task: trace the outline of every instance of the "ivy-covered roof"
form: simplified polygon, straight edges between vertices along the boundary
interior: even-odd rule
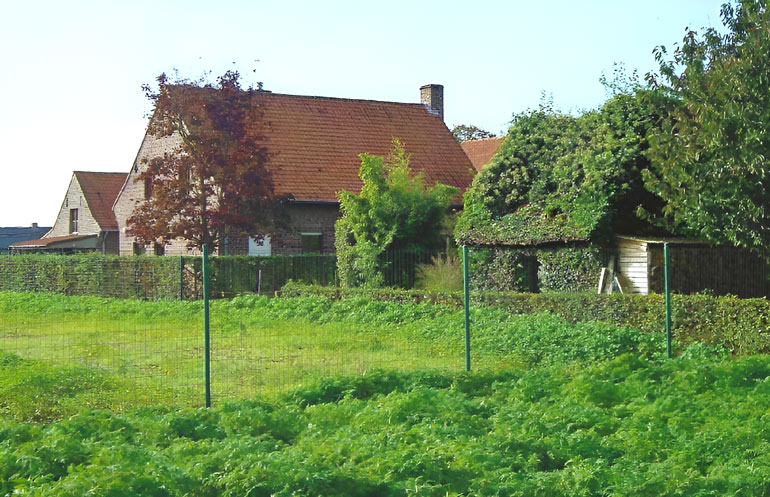
[[[457,241],[462,244],[488,246],[533,246],[563,242],[580,242],[589,240],[601,219],[596,214],[593,219],[586,223],[587,219],[571,215],[575,213],[560,213],[548,216],[540,207],[527,205],[514,212],[501,218],[474,225],[464,226],[456,231]]]

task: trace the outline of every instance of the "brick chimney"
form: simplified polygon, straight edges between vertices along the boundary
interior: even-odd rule
[[[430,113],[440,116],[443,122],[444,116],[443,93],[443,85],[437,84],[429,84],[420,87],[421,97],[421,101],[426,107]]]

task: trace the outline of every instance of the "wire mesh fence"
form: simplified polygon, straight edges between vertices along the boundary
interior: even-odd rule
[[[0,256],[0,291],[22,291],[59,293],[67,295],[89,295],[147,300],[201,300],[203,291],[201,257],[183,256],[158,257],[154,256],[139,256],[123,257],[88,254],[57,255],[24,254],[13,256]],[[272,295],[290,281],[327,286],[339,285],[336,256],[329,254],[305,254],[266,257],[226,256],[210,258],[210,297],[225,298],[246,294]],[[385,251],[381,258],[386,285],[402,288],[412,288],[416,285],[418,268],[423,264],[428,264],[436,253],[410,250]]]
[[[98,301],[82,302],[42,295],[36,298],[5,298],[5,307],[0,318],[0,352],[6,357],[18,357],[24,360],[21,364],[31,376],[25,380],[34,391],[34,381],[42,382],[40,392],[74,398],[86,406],[119,408],[154,403],[171,403],[181,405],[201,405],[200,393],[203,383],[203,364],[200,359],[202,349],[200,312],[191,313],[183,318],[159,315],[153,318],[142,312],[117,312],[112,305],[101,311]],[[190,304],[201,310],[202,302]],[[9,303],[16,303],[16,309],[9,309]],[[71,382],[61,380],[71,378]]]
[[[3,289],[37,290],[37,294],[9,292],[0,293],[0,365],[21,360],[19,367],[43,372],[49,387],[40,391],[59,392],[85,406],[119,409],[150,404],[204,406],[206,341],[204,340],[203,300],[186,300],[203,295],[201,258],[143,257],[121,259],[98,257],[18,256],[7,258],[1,268],[15,279],[2,280]],[[233,310],[229,300],[212,301],[210,329],[211,392],[214,403],[283,390],[330,375],[380,369],[460,368],[461,356],[453,357],[429,344],[415,342],[399,334],[334,324],[318,324],[309,319],[264,318],[257,312]],[[333,259],[317,257],[268,258],[257,263],[243,258],[211,258],[209,270],[213,276],[209,291],[211,296],[231,297],[248,287],[255,293],[266,293],[285,280],[298,277],[312,283],[335,284]],[[412,279],[418,258],[412,255],[399,262],[395,272]],[[107,296],[119,296],[125,299],[103,299]]]
[[[34,373],[32,381],[44,381],[40,391],[75,399],[84,406],[121,409],[151,404],[203,406],[205,388],[203,302],[174,302],[104,301],[98,298],[13,294],[0,295],[0,370],[13,358],[23,361],[24,371]],[[315,323],[311,320],[266,318],[256,312],[233,312],[226,301],[212,302],[210,332],[211,393],[214,404],[287,390],[307,382],[338,374],[363,372],[374,369],[460,369],[461,356],[451,357],[443,350],[426,343],[413,341],[398,333],[332,324]]]
[[[203,302],[194,299],[202,294],[201,259],[168,257],[104,258],[85,256],[34,260],[36,256],[6,257],[0,265],[0,289],[56,291],[60,294],[3,293],[0,297],[0,365],[20,360],[21,366],[35,372],[35,380],[19,386],[19,396],[36,392],[34,381],[56,383],[53,392],[72,392],[83,405],[123,407],[157,403],[197,406],[204,405],[204,359]],[[290,388],[320,377],[341,373],[357,373],[376,368],[411,369],[438,368],[463,369],[463,352],[451,354],[426,342],[414,341],[401,334],[331,323],[261,316],[259,312],[242,312],[225,300],[211,304],[211,391],[215,403]],[[635,243],[610,249],[579,245],[570,251],[546,250],[471,249],[470,273],[476,277],[471,291],[487,290],[655,293],[663,292],[662,243]],[[670,288],[673,293],[767,297],[770,292],[766,261],[741,251],[680,243],[670,245]],[[270,293],[278,284],[291,278],[329,286],[336,283],[332,256],[258,260],[222,257],[211,259],[211,296],[228,297],[244,293]],[[431,258],[429,253],[390,260],[391,280],[413,285],[416,268]],[[122,297],[126,300],[65,297],[85,293]]]

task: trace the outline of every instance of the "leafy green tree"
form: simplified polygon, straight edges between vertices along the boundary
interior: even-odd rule
[[[495,134],[484,130],[474,125],[469,125],[462,124],[454,126],[450,131],[457,142],[461,143],[465,141],[486,138],[491,138],[495,137]]]
[[[649,81],[677,102],[668,121],[652,135],[650,154],[652,167],[646,178],[647,186],[668,202],[663,213],[677,230],[716,242],[725,242],[751,249],[770,257],[770,164],[770,12],[765,1],[745,0],[734,5],[724,4],[721,13],[726,33],[710,27],[700,35],[692,30],[688,32],[670,59],[664,46],[655,50],[660,64],[659,74],[648,74]]]
[[[438,183],[427,187],[424,173],[412,174],[409,165],[410,156],[400,141],[395,137],[388,158],[361,153],[361,165],[359,176],[363,182],[363,187],[359,195],[346,191],[339,192],[341,215],[335,226],[337,256],[341,283],[346,286],[365,286],[376,287],[384,285],[380,255],[387,249],[439,249],[443,244],[442,227],[446,212],[451,200],[458,192],[457,188]]]
[[[587,238],[613,231],[638,232],[650,228],[636,213],[660,211],[660,199],[644,190],[641,171],[648,167],[646,133],[658,122],[662,103],[655,93],[636,86],[634,91],[617,93],[600,108],[575,117],[558,112],[547,101],[536,110],[514,116],[509,132],[491,164],[478,174],[465,197],[464,211],[458,223],[457,237],[467,242],[504,242],[523,244]]]

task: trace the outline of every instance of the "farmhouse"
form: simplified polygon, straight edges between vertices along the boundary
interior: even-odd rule
[[[334,224],[339,215],[337,192],[344,190],[358,193],[363,185],[358,176],[360,164],[359,154],[387,155],[393,138],[398,137],[411,155],[411,169],[426,173],[427,183],[439,182],[459,188],[462,193],[471,183],[474,173],[473,165],[452,136],[443,121],[443,86],[427,85],[421,88],[421,103],[400,103],[365,100],[291,95],[260,91],[257,100],[260,107],[264,129],[264,143],[268,152],[267,168],[275,195],[288,197],[288,228],[269,234],[261,245],[246,239],[229,239],[226,248],[228,254],[264,255],[315,252],[328,253],[334,251]],[[157,254],[184,254],[190,252],[184,239],[173,240],[163,246],[141,247],[128,232],[127,221],[137,205],[153,193],[137,177],[147,168],[147,162],[173,150],[179,142],[179,137],[158,138],[148,133],[144,138],[132,167],[114,203],[114,210],[120,234],[120,255],[150,251]],[[199,90],[217,92],[213,88]]]
[[[107,254],[118,254],[118,225],[111,207],[126,178],[126,173],[92,172],[74,171],[54,226],[46,233],[41,238],[13,243],[9,248],[12,253],[31,252],[47,252],[64,253],[96,251]]]

